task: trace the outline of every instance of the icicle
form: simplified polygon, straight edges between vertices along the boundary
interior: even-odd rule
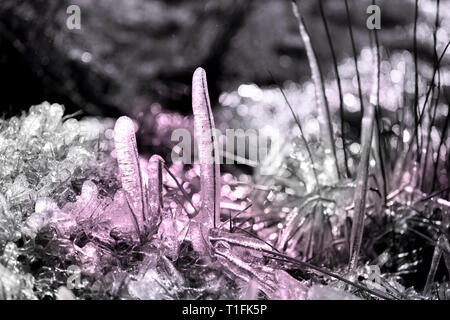
[[[143,186],[140,168],[136,141],[135,134],[134,125],[131,119],[125,116],[119,118],[116,122],[114,130],[114,139],[119,169],[121,176],[122,187],[125,191],[133,216],[134,214],[133,220],[139,236],[140,238],[145,229],[144,227],[146,219],[146,209]]]
[[[220,222],[220,165],[218,141],[215,135],[215,126],[210,104],[207,86],[206,74],[203,68],[197,68],[193,75],[192,86],[192,105],[194,117],[194,129],[196,140],[198,143],[200,166],[200,181],[202,187],[201,194],[202,206],[200,210],[198,220],[203,223],[216,227]]]
[[[318,119],[322,142],[325,150],[324,161],[324,169],[327,175],[328,183],[331,185],[337,183],[339,179],[339,171],[334,140],[330,113],[325,93],[325,88],[316,55],[312,46],[309,34],[307,30],[302,16],[299,11],[297,3],[293,1],[292,6],[294,14],[298,20],[300,33],[305,46],[312,77],[315,88],[316,100],[318,111]]]
[[[164,159],[158,155],[154,155],[149,159],[147,168],[148,176],[148,181],[149,193],[148,197],[149,201],[149,210],[150,214],[149,221],[150,226],[154,225],[157,222],[161,215],[161,210],[164,206],[162,193],[163,189],[162,180],[162,171],[165,163]]]

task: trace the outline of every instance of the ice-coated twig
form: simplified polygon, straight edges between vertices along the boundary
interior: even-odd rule
[[[151,227],[158,220],[161,215],[161,211],[164,207],[163,196],[162,194],[163,190],[162,171],[165,163],[164,159],[158,155],[154,155],[149,159],[147,168],[148,178],[148,186],[149,192],[148,196],[149,212],[150,215],[149,220]]]
[[[215,130],[215,126],[208,93],[205,69],[197,68],[193,75],[192,84],[192,106],[194,117],[194,131],[196,140],[198,144],[200,167],[201,201],[202,201],[198,219],[201,222],[216,227],[220,222],[220,169],[219,146]]]
[[[354,208],[352,228],[350,242],[350,252],[349,269],[353,271],[357,264],[361,245],[364,228],[364,221],[366,209],[366,199],[368,188],[369,164],[375,121],[375,108],[377,104],[378,78],[379,60],[376,59],[373,85],[370,103],[364,110],[361,127],[362,128],[361,139],[361,157],[358,169],[354,198]],[[374,57],[378,57],[378,47],[374,48],[375,53]]]
[[[299,31],[305,46],[312,78],[315,88],[316,101],[318,110],[318,119],[321,135],[322,142],[325,150],[324,161],[325,165],[324,166],[327,177],[330,184],[335,184],[339,179],[339,171],[335,145],[334,142],[332,125],[330,113],[325,93],[325,87],[316,55],[311,43],[310,36],[306,28],[303,17],[300,12],[299,4],[295,1],[292,1],[292,6],[293,12],[297,19],[299,24]]]
[[[142,239],[142,233],[145,229],[145,223],[147,216],[146,212],[145,195],[139,161],[135,134],[134,125],[132,120],[125,116],[121,116],[116,122],[114,130],[114,138],[117,160],[123,188],[127,195],[127,199],[132,210],[131,211],[135,217],[133,219],[136,224],[136,230],[140,238]]]

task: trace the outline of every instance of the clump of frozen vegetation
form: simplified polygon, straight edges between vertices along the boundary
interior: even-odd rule
[[[106,137],[113,122],[106,120],[102,122],[93,118],[87,118],[79,121],[69,116],[64,116],[63,105],[45,103],[31,107],[29,111],[18,117],[0,120],[0,254],[1,252],[0,295],[4,298],[42,298],[46,293],[42,286],[46,288],[55,285],[50,282],[57,272],[46,264],[50,258],[47,254],[45,244],[52,240],[51,232],[59,232],[60,222],[69,219],[58,208],[75,199],[85,179],[94,178],[104,193],[112,192],[114,188],[114,163],[103,152],[111,149],[111,143]],[[39,289],[33,293],[33,287]],[[38,218],[35,213],[42,213]],[[45,234],[44,240],[39,238]]]

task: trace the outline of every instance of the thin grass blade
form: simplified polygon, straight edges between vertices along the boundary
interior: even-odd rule
[[[358,173],[356,183],[354,199],[354,210],[350,244],[350,254],[349,269],[354,270],[358,261],[364,228],[364,222],[366,207],[366,199],[368,188],[369,164],[375,121],[375,115],[376,99],[378,91],[378,75],[379,61],[375,62],[376,68],[374,75],[371,102],[364,110],[364,115],[362,120],[361,151],[361,157],[358,169]],[[375,56],[379,56],[377,52]],[[375,47],[375,52],[378,50]]]
[[[340,177],[337,158],[330,113],[327,99],[326,99],[324,82],[321,73],[316,54],[312,46],[311,40],[302,16],[297,2],[293,1],[292,6],[293,12],[297,19],[299,24],[299,31],[305,45],[307,55],[311,71],[312,79],[315,87],[316,99],[318,110],[318,119],[321,135],[322,142],[325,150],[324,161],[324,170],[329,180],[329,184],[334,184],[338,181]]]

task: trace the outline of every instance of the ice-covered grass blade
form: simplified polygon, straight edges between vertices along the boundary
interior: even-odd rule
[[[121,180],[122,186],[128,197],[129,204],[132,208],[137,226],[136,227],[139,237],[142,237],[142,233],[145,229],[146,213],[145,195],[138,155],[135,133],[134,124],[132,120],[126,116],[122,116],[117,121],[114,128],[114,138],[116,154]]]
[[[201,68],[197,68],[193,75],[192,84],[192,106],[194,117],[194,130],[199,152],[200,170],[201,198],[202,203],[199,212],[198,220],[203,223],[216,227],[220,222],[220,164],[219,145],[217,139],[207,86],[206,74],[205,70]]]
[[[161,211],[164,207],[163,194],[163,180],[162,171],[164,167],[165,163],[164,159],[158,155],[154,155],[149,159],[147,168],[148,180],[148,199],[149,213],[148,222],[150,228],[154,227],[157,222],[161,216]]]

